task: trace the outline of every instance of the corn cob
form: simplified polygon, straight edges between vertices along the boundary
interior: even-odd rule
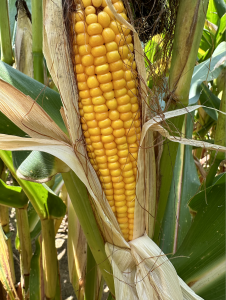
[[[73,54],[74,68],[79,94],[79,105],[82,128],[90,161],[96,171],[109,204],[117,219],[125,240],[132,240],[133,236],[135,197],[138,150],[141,128],[138,98],[136,64],[134,60],[132,37],[129,29],[119,23],[115,18],[104,0],[82,0],[82,4],[77,4],[75,11],[71,13],[73,40]],[[124,19],[128,20],[123,3],[117,0],[112,0],[115,9]]]

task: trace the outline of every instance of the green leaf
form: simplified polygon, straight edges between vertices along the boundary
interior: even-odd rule
[[[6,185],[0,178],[0,204],[3,205],[10,207],[21,208],[27,205],[28,200],[21,187],[14,186],[10,186]]]
[[[211,92],[207,86],[203,83],[201,84],[202,92],[199,99],[201,104],[208,107],[215,108],[219,110],[220,106],[220,99]],[[217,121],[218,117],[218,113],[214,110],[205,108],[203,108],[206,112],[213,120]]]
[[[192,153],[192,146],[187,146],[180,144],[177,155],[171,187],[166,209],[164,217],[162,230],[161,235],[161,239],[160,246],[164,253],[170,254],[176,251],[176,250],[181,244],[189,229],[191,225],[191,216],[187,205],[189,200],[197,191],[200,185],[200,183],[194,161]],[[187,138],[191,138],[193,129],[193,119],[188,115],[187,117],[185,133]]]
[[[191,105],[195,104],[198,100],[202,90],[201,83],[204,81],[212,81],[212,80],[217,78],[223,69],[226,65],[225,51],[226,43],[226,42],[222,42],[216,49],[213,54],[211,58],[201,63],[197,66],[194,68],[189,95],[189,105]]]
[[[209,3],[207,12],[206,17],[207,20],[214,24],[218,26],[219,18],[217,10],[215,5],[215,1],[214,0],[210,0]]]
[[[226,10],[226,5],[225,0],[214,0],[215,7],[218,13],[218,15],[220,18],[225,14]]]
[[[56,92],[37,81],[29,77],[15,69],[4,63],[0,61],[0,79],[1,79],[9,83],[16,88],[22,92],[26,95],[28,95],[38,103],[54,121],[61,129],[63,132],[67,133],[67,131],[60,113],[60,110],[62,106],[60,95]],[[2,122],[0,119],[0,123]]]
[[[199,193],[189,202],[189,207],[198,212],[197,213],[191,227],[184,240],[181,246],[175,254],[171,261],[176,269],[179,276],[199,295],[203,297],[205,296],[205,300],[220,299],[224,299],[224,287],[222,287],[222,279],[225,275],[225,264],[226,260],[225,255],[225,187],[226,177],[225,173],[213,186]],[[215,287],[209,295],[208,292],[211,286]]]
[[[42,152],[38,151],[13,151],[13,160],[14,168],[16,169],[17,175],[19,178],[40,183],[48,181],[57,173],[67,172],[70,170],[68,166],[59,159],[54,156],[47,153]]]
[[[221,17],[220,22],[216,35],[216,46],[217,46],[223,41],[225,41],[226,37],[225,31],[226,29],[226,13]]]
[[[39,240],[40,239],[37,239],[35,244],[36,246],[35,252],[32,257],[31,261],[30,276],[29,288],[30,292],[30,300],[40,300],[42,299],[42,295],[41,272],[41,262],[42,264],[41,257],[41,246]]]
[[[0,156],[4,163],[9,169],[15,179],[17,180],[18,184],[22,187],[24,192],[27,196],[41,219],[52,218],[59,218],[64,216],[66,212],[66,207],[62,200],[51,191],[46,185],[22,180],[17,177],[14,170],[11,153],[10,151],[4,151],[0,150]]]

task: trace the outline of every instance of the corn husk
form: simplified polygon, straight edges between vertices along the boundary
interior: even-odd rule
[[[179,137],[174,137],[160,124],[166,119],[193,111],[202,106],[196,106],[162,114],[145,123],[146,119],[142,120],[143,124],[141,144],[138,155],[138,173],[136,193],[134,241],[127,243],[124,239],[116,219],[106,199],[97,176],[87,156],[85,145],[81,142],[82,132],[79,117],[77,89],[73,70],[63,17],[61,0],[44,0],[43,6],[44,12],[44,52],[49,70],[61,95],[63,106],[62,114],[69,132],[70,140],[60,129],[32,99],[25,96],[10,85],[0,81],[0,110],[19,127],[30,135],[31,139],[4,135],[0,135],[0,149],[7,150],[37,150],[46,152],[57,157],[66,163],[77,175],[86,186],[92,198],[93,204],[104,227],[102,234],[106,242],[106,252],[112,265],[115,285],[116,299],[173,299],[200,299],[177,275],[173,266],[162,251],[145,233],[149,221],[145,214],[150,205],[149,201],[152,191],[148,189],[149,183],[153,181],[153,174],[145,166],[150,161],[154,163],[153,154],[149,152],[153,142],[152,132],[156,131],[173,141],[190,145],[196,145],[219,151],[226,151],[225,147],[194,141]],[[134,33],[135,46],[137,63],[139,72],[143,73],[141,64],[142,50],[136,33]],[[140,96],[145,98],[145,85],[142,89],[144,94]],[[142,107],[143,117],[146,113],[146,108]],[[127,22],[117,17],[120,21]]]

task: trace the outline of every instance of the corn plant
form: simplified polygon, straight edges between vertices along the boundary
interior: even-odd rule
[[[10,299],[61,299],[59,272],[55,244],[55,235],[67,210],[69,221],[68,253],[70,278],[78,299],[101,299],[104,280],[110,290],[109,299],[209,299],[223,299],[225,286],[224,252],[225,144],[225,7],[225,1],[167,1],[161,5],[153,5],[152,10],[159,8],[158,18],[151,19],[154,23],[152,32],[147,39],[137,26],[135,1],[85,0],[79,1],[43,0],[43,2],[32,0],[32,19],[29,12],[30,1],[26,6],[22,0],[17,2],[18,16],[26,18],[19,28],[23,31],[27,25],[32,20],[32,41],[25,42],[19,32],[15,40],[16,70],[8,65],[13,62],[10,31],[11,10],[7,11],[7,0],[1,14],[5,17],[0,20],[1,41],[0,84],[0,155],[2,167],[0,206],[1,236],[0,279]],[[6,207],[16,207],[21,270],[21,288],[16,290],[9,233]],[[23,73],[31,64],[24,59],[25,69],[20,59],[25,43],[33,61],[32,68],[29,72],[29,77]],[[14,177],[14,185],[6,185],[5,169]],[[55,85],[54,90],[47,87],[47,76]],[[36,250],[32,253],[31,242],[35,238]],[[140,42],[139,34],[145,43],[144,47]],[[202,164],[203,157],[208,161],[206,165]],[[7,19],[7,31],[3,25]],[[144,28],[149,24],[147,19]]]

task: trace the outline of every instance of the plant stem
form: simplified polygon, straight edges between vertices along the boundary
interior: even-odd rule
[[[91,251],[97,264],[98,265],[105,280],[111,292],[114,294],[114,285],[111,266],[105,252],[105,248],[104,241],[102,237],[98,226],[90,203],[85,185],[84,185],[72,170],[70,172],[62,174],[65,184],[75,211],[85,235]]]
[[[10,65],[12,65],[14,61],[13,57],[13,53],[11,43],[10,29],[9,22],[8,3],[8,1],[7,0],[3,0],[1,1],[0,18],[0,31],[1,51],[1,60],[6,63]]]
[[[25,292],[27,292],[29,285],[30,267],[32,255],[31,241],[30,236],[30,231],[27,212],[27,208],[24,208],[20,209],[16,209],[17,228],[20,242],[20,248],[21,262],[22,266],[21,267],[23,271],[22,276],[24,277],[25,287]]]
[[[169,105],[169,110],[174,110],[187,106],[191,79],[202,34],[208,2],[208,0],[184,0],[179,2],[179,7],[177,17],[171,66],[169,80],[169,87],[172,99]],[[167,141],[164,145],[163,151],[160,164],[160,173],[161,183],[155,227],[154,241],[158,244],[159,236],[166,207],[171,185],[176,157],[179,144],[175,142],[171,142]],[[175,119],[171,119],[171,134],[175,135],[175,128],[178,132],[176,135],[180,134],[185,116],[180,116]]]
[[[87,248],[87,259],[86,276],[85,291],[85,295],[84,300],[95,300],[95,294],[97,275],[97,267],[96,262],[88,245]]]
[[[43,59],[42,44],[43,40],[43,36],[42,32],[43,28],[43,20],[42,5],[42,1],[38,0],[32,0],[32,45],[33,59],[34,79],[42,83],[44,83],[44,76]]]
[[[48,219],[44,220],[41,220],[42,234],[42,257],[43,273],[44,281],[45,295],[47,299],[54,299],[56,292],[57,282],[58,276],[57,255],[56,249],[55,246],[55,237],[54,220],[52,219]]]

